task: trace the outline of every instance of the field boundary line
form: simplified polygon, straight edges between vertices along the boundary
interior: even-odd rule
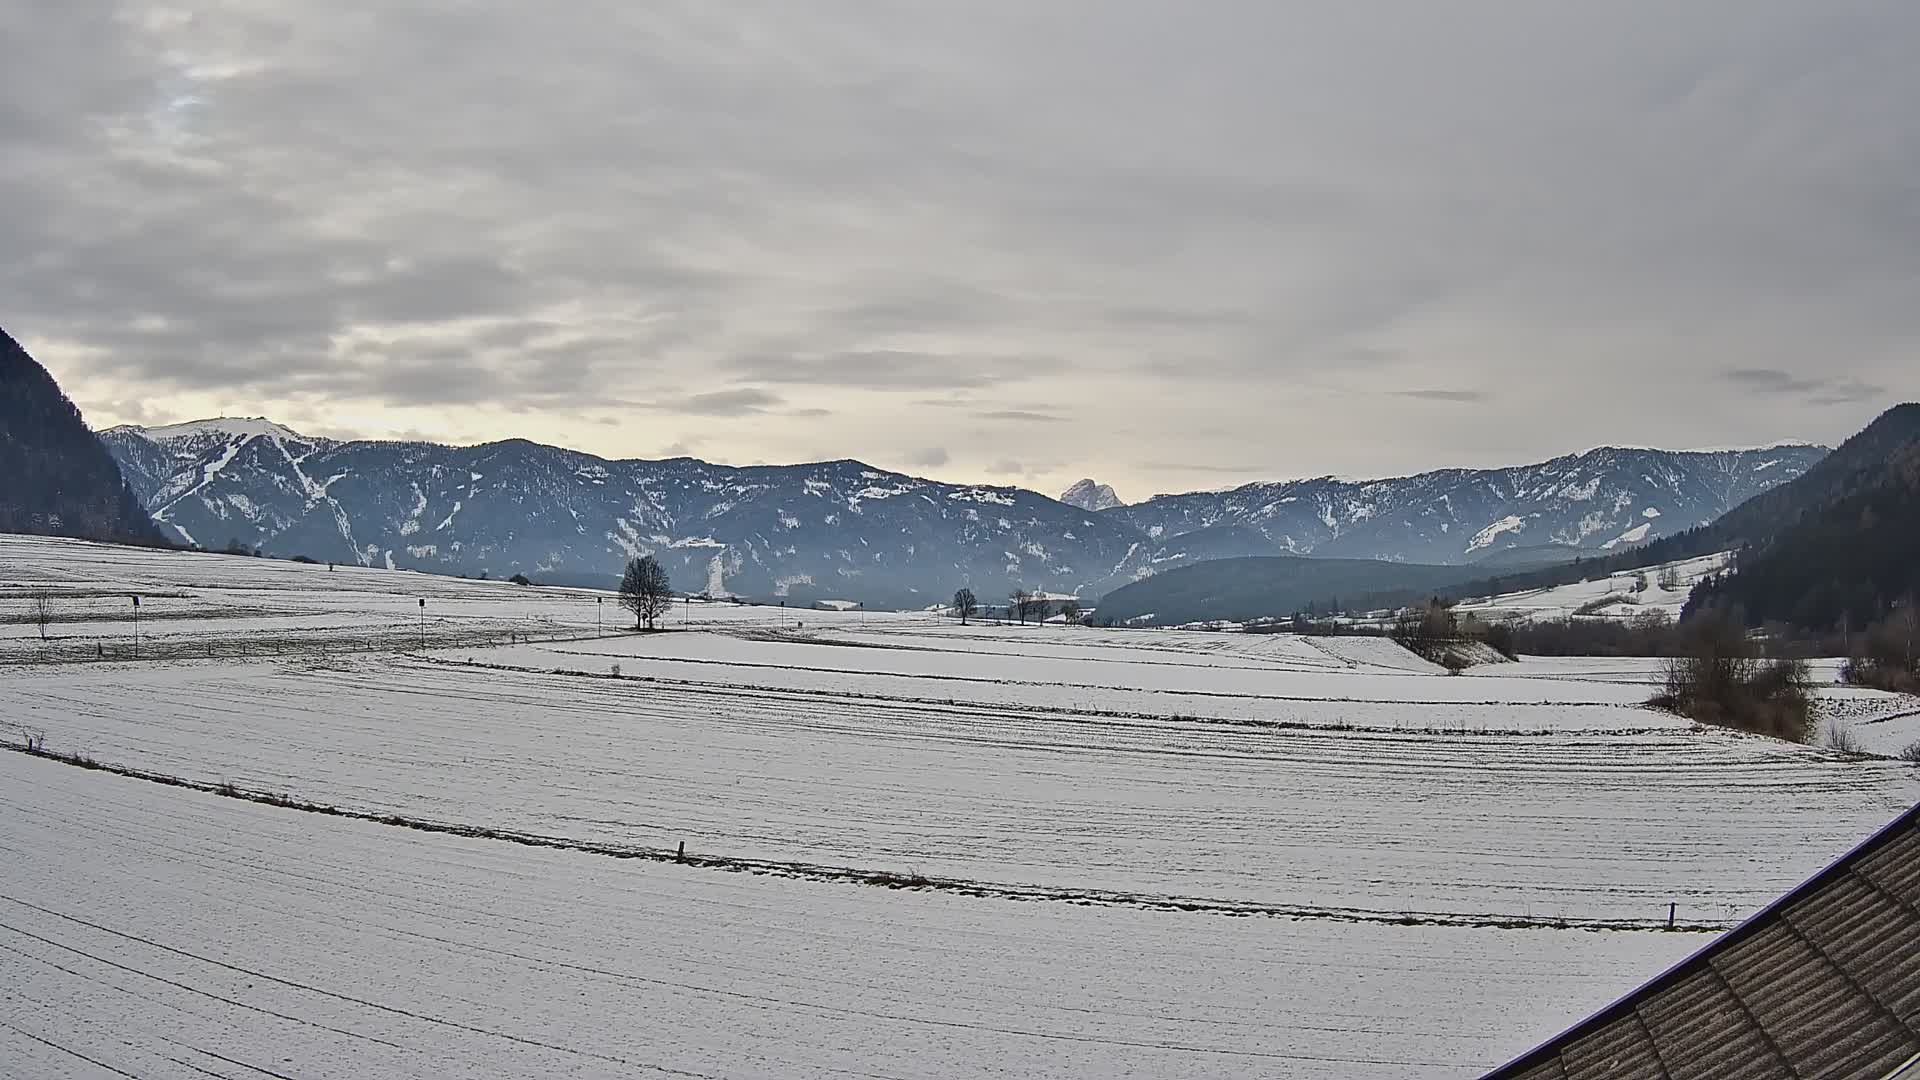
[[[1399,735],[1513,737],[1688,735],[1711,734],[1710,729],[1697,723],[1611,728],[1429,727],[1368,725],[1177,713],[1152,713],[953,698],[908,697],[859,691],[806,687],[785,687],[622,673],[618,675],[574,668],[545,668],[412,654],[410,658],[433,665],[520,674],[605,680],[769,696],[790,696],[999,711],[1078,718],[1182,722],[1229,727],[1286,731]],[[1343,698],[1299,698],[1143,689],[1134,692],[1306,703],[1389,705],[1453,705],[1476,708],[1512,704],[1496,702],[1412,702]],[[1644,704],[1598,703],[1552,703],[1563,707],[1628,709],[1659,713]],[[966,679],[960,681],[1007,685],[1051,685]],[[934,678],[941,676],[900,676]]]
[[[1516,915],[1402,911],[1257,903],[1216,898],[1134,893],[940,877],[916,873],[753,858],[599,842],[522,831],[354,809],[303,800],[288,794],[240,788],[232,783],[199,781],[129,766],[100,762],[84,754],[60,752],[37,746],[7,745],[6,750],[59,764],[250,803],[430,833],[496,841],[617,858],[676,864],[727,872],[1011,901],[1054,902],[1231,917],[1269,917],[1410,926],[1421,925],[1520,930],[1560,930],[1719,933],[1734,925],[1730,922],[1667,923],[1665,919],[1543,918]]]

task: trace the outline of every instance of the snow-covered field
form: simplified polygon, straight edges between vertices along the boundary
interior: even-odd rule
[[[46,733],[48,746],[173,775],[299,796],[349,808],[606,843],[692,850],[779,863],[926,874],[990,890],[1177,900],[1225,908],[1335,911],[1369,917],[1660,921],[1672,901],[1692,920],[1727,922],[1783,891],[1856,836],[1920,796],[1903,767],[1823,759],[1779,744],[1672,728],[1534,735],[1280,729],[1186,720],[1060,715],[995,707],[504,671],[429,660],[370,659],[303,665],[193,663],[101,674],[72,669],[21,677],[14,722]]]
[[[266,807],[0,753],[0,973],[0,1075],[50,1080],[104,1077],[296,1076],[305,1079],[682,1076],[687,1077],[1469,1077],[1684,955],[1701,935],[1407,926],[1203,915],[986,899],[780,879],[435,835]]]
[[[0,753],[0,972],[0,1076],[114,1075],[466,1076],[1475,1075],[1631,988],[1709,938],[1658,930],[1673,902],[1684,925],[1710,931],[1757,909],[1920,798],[1920,768],[1698,728],[1637,706],[1660,675],[1651,661],[1531,660],[1452,678],[1383,640],[976,625],[917,615],[698,605],[674,611],[671,634],[613,633],[625,616],[588,593],[0,536],[0,732],[151,777],[118,775]],[[1910,730],[1903,699],[1848,690],[1832,706],[1860,732]],[[97,659],[133,591],[143,594],[144,659]],[[359,819],[221,796],[220,784],[362,814]],[[44,647],[25,605],[50,589],[66,613]]]
[[[1815,660],[1808,666],[1817,689],[1815,709],[1819,743],[1832,744],[1838,733],[1848,737],[1865,753],[1893,758],[1920,744],[1920,696],[1887,692],[1841,684],[1841,659]],[[1609,682],[1632,688],[1629,695],[1640,701],[1657,692],[1664,684],[1664,660],[1643,658],[1554,657],[1525,659],[1523,663],[1476,670],[1470,674],[1489,673],[1505,678],[1529,678],[1555,682]]]
[[[605,594],[579,589],[519,586],[503,581],[478,581],[343,565],[333,567],[207,553],[164,553],[40,537],[0,536],[0,661],[81,661],[135,656],[136,629],[132,596],[139,595],[138,650],[146,658],[231,658],[475,644],[592,633],[597,625],[615,629],[631,619]],[[785,616],[780,610],[718,603],[675,607],[674,625],[689,617],[695,625],[778,625]],[[31,609],[34,599],[45,596],[52,618],[44,641]]]

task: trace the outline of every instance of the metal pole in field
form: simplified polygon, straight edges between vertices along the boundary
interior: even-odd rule
[[[137,594],[131,596],[133,612],[133,655],[136,660],[139,656],[139,625],[140,599]]]
[[[426,629],[424,612],[425,604],[424,597],[418,600],[420,613],[420,644],[422,649],[425,649],[426,639]]]
[[[596,637],[602,636],[602,617],[604,597],[596,597]]]

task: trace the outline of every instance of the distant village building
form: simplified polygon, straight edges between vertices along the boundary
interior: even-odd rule
[[[1920,806],[1915,807],[1818,875],[1653,981],[1525,1056],[1489,1074],[1486,1080],[1632,1080],[1819,1078],[1826,1080],[1920,1080]]]
[[[1044,621],[1063,617],[1069,613],[1079,613],[1082,609],[1080,598],[1072,594],[1037,592],[1030,595],[1030,599],[1035,608],[1029,617]]]

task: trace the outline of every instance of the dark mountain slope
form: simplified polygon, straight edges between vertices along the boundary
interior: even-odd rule
[[[1453,584],[1475,571],[1470,568],[1359,560],[1271,556],[1218,559],[1157,574],[1108,593],[1097,605],[1097,619],[1162,626],[1213,620],[1244,620],[1279,617],[1336,599],[1396,595],[1407,601]]]
[[[1542,570],[1484,576],[1447,591],[1452,596],[1474,596],[1568,584],[1604,575],[1731,550],[1757,551],[1810,515],[1819,515],[1833,503],[1873,483],[1877,470],[1884,468],[1895,451],[1920,439],[1920,404],[1908,403],[1894,406],[1797,477],[1752,496],[1711,523],[1613,555],[1578,559],[1571,563]]]
[[[1766,543],[1774,534],[1784,531],[1806,515],[1819,513],[1833,502],[1873,482],[1879,471],[1885,468],[1896,451],[1920,439],[1920,403],[1903,403],[1886,411],[1801,476],[1749,498],[1716,521],[1693,542],[1706,548],[1684,553],[1691,555]]]
[[[1815,631],[1846,626],[1858,628],[1880,619],[1898,602],[1910,602],[1920,591],[1920,440],[1894,449],[1883,462],[1865,466],[1827,490],[1835,497],[1822,507],[1798,514],[1792,521],[1741,552],[1734,571],[1716,581],[1701,583],[1689,601],[1689,613],[1708,605],[1739,607],[1752,625],[1777,620]]]
[[[162,544],[162,537],[124,480],[115,461],[53,379],[11,336],[0,330],[0,532],[52,535],[141,544]]]

